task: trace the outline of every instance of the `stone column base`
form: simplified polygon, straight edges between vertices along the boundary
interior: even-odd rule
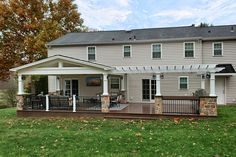
[[[108,95],[102,95],[101,98],[101,112],[109,112],[110,98],[110,96]]]
[[[154,103],[155,114],[162,114],[163,113],[163,109],[162,96],[155,96],[155,105]]]
[[[200,97],[200,115],[207,116],[217,116],[217,97],[208,96],[206,97]]]
[[[24,96],[22,95],[18,95],[16,96],[17,104],[17,110],[23,110],[24,106]]]

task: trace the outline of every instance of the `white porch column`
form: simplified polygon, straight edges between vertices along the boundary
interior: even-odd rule
[[[103,75],[103,95],[109,95],[108,92],[108,78],[107,80],[108,75],[109,74],[105,73]]]
[[[205,89],[205,77],[201,75],[201,89]]]
[[[156,95],[154,96],[161,96],[160,83],[160,74],[156,74]]]
[[[22,75],[18,75],[18,95],[20,95],[24,94],[24,85],[22,77]]]
[[[215,74],[213,73],[211,73],[210,80],[210,95],[208,96],[216,96],[215,89]]]
[[[125,75],[122,75],[121,86],[121,91],[125,91]]]
[[[56,81],[56,91],[60,91],[60,78],[61,77],[57,76]]]

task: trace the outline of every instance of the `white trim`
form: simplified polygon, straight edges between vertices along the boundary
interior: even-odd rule
[[[132,45],[122,45],[123,58],[127,58],[132,58]],[[130,56],[129,57],[127,56],[125,57],[124,54],[124,47],[126,46],[130,46]]]
[[[178,76],[178,89],[181,90],[189,90],[189,76]],[[181,89],[180,86],[180,78],[187,78],[187,89]]]
[[[223,42],[213,42],[212,45],[212,56],[215,57],[222,57],[223,55],[224,50],[223,47]],[[221,51],[222,51],[221,55],[215,55],[214,52],[215,48],[214,50],[214,44],[221,44]]]
[[[25,75],[60,75],[79,74],[103,74],[104,72],[104,70],[97,69],[93,69],[88,67],[65,67],[63,68],[38,68],[27,70],[22,71],[18,72],[18,74]]]
[[[162,43],[152,43],[151,46],[151,59],[154,60],[162,59]],[[153,45],[160,45],[160,52],[161,50],[160,54],[161,52],[160,58],[153,58]]]
[[[87,60],[90,61],[96,61],[97,59],[97,50],[96,46],[88,46],[86,47],[87,51]],[[95,49],[95,53],[94,51],[95,55],[95,59],[93,60],[89,60],[88,54],[89,56],[88,51],[88,50],[90,47],[94,47]]]
[[[236,73],[215,73],[215,76],[236,76]]]
[[[226,98],[227,94],[227,87],[226,89],[227,82],[227,78],[225,76],[224,81],[224,97],[225,101],[224,99],[225,104],[227,104],[227,96]]]
[[[183,42],[183,57],[186,59],[195,59],[195,42],[193,41],[189,42]],[[185,44],[188,43],[193,43],[193,57],[185,57]]]
[[[10,69],[10,71],[14,71],[14,72],[24,69],[34,66],[42,64],[48,62],[55,60],[64,60],[66,61],[75,63],[84,65],[93,67],[100,68],[104,70],[109,70],[113,69],[112,67],[104,65],[91,62],[79,59],[69,57],[60,55],[54,55],[56,56],[52,56],[38,61],[35,61],[35,62],[24,65],[14,68]]]

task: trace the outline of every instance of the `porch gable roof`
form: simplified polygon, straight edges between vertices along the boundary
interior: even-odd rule
[[[108,71],[114,68],[106,65],[105,65],[89,61],[79,59],[75,58],[62,55],[53,55],[55,56],[51,56],[47,58],[37,61],[24,65],[10,69],[10,71],[15,72],[16,72],[27,69],[27,68],[34,67],[38,65],[45,64],[43,63],[48,63],[52,61],[59,60],[61,60],[77,64],[80,64],[86,66],[97,68],[103,70]]]

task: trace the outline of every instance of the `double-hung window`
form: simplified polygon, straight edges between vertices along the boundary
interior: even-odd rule
[[[184,57],[187,58],[193,58],[194,56],[194,52],[195,46],[194,42],[185,42],[184,45]]]
[[[91,61],[95,61],[96,59],[96,47],[94,46],[91,46],[87,47],[88,60]]]
[[[221,42],[215,42],[217,43],[213,43],[213,55],[216,56],[222,56],[223,54],[223,43]]]
[[[131,45],[124,45],[123,48],[123,54],[124,58],[128,58],[131,57],[131,53],[132,49],[131,51]]]
[[[152,59],[162,58],[161,57],[161,51],[162,47],[161,49],[161,44],[152,44]]]
[[[182,90],[187,90],[188,88],[188,82],[189,84],[188,76],[180,76],[179,79],[179,89]]]

